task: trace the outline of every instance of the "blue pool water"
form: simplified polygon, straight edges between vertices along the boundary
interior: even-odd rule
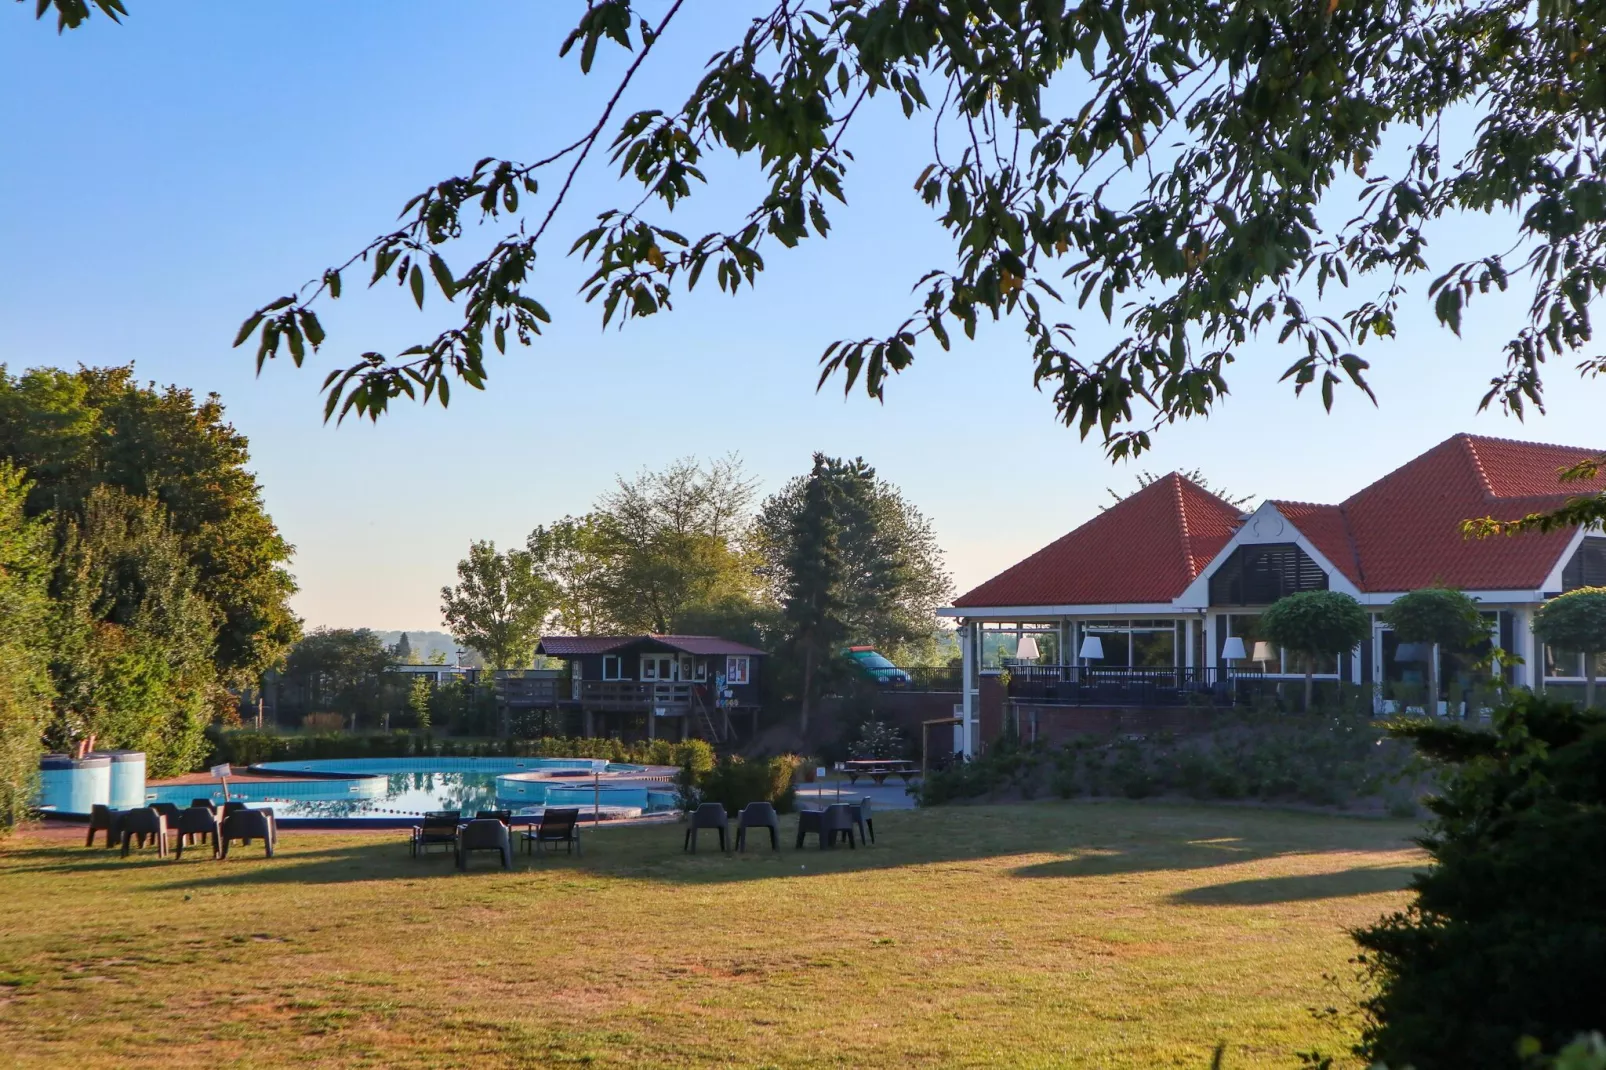
[[[230,781],[228,797],[257,805],[272,805],[278,816],[290,819],[388,819],[414,817],[426,811],[455,810],[470,816],[476,810],[501,809],[523,810],[548,806],[603,806],[655,812],[674,808],[674,787],[661,781],[632,779],[630,773],[646,773],[646,768],[586,759],[488,758],[363,758],[261,763],[254,770],[320,774],[317,779],[286,778],[269,781]],[[223,796],[218,785],[152,785],[147,800],[187,805],[191,799],[209,795],[219,802]],[[509,779],[512,774],[540,773],[553,779]]]

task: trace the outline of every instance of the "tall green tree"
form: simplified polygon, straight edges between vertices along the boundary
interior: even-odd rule
[[[873,644],[894,657],[930,655],[937,631],[936,609],[952,595],[952,584],[929,520],[894,486],[881,478],[861,457],[848,461],[827,457],[818,472],[832,485],[834,515],[840,531],[837,549],[843,563],[842,619],[851,641]],[[809,485],[815,475],[795,478],[763,503],[753,528],[763,576],[777,603],[783,600],[790,580],[789,563]]]
[[[264,508],[258,483],[248,468],[248,440],[225,421],[223,405],[215,394],[199,400],[188,390],[137,383],[131,366],[64,371],[45,367],[14,376],[0,366],[0,457],[26,469],[32,484],[28,500],[29,515],[83,519],[92,491],[109,485],[137,498],[152,497],[161,505],[196,574],[197,590],[217,612],[216,634],[211,657],[221,680],[232,686],[248,685],[281,659],[299,634],[300,624],[287,603],[297,588],[286,567],[293,548],[283,539]]]
[[[1490,629],[1478,609],[1476,600],[1461,591],[1442,587],[1432,587],[1406,593],[1385,608],[1380,616],[1401,642],[1430,644],[1428,662],[1428,693],[1425,710],[1429,715],[1436,712],[1442,686],[1439,676],[1439,648],[1450,651],[1464,651],[1480,640],[1488,638]]]
[[[713,604],[751,597],[754,586],[753,566],[743,547],[756,482],[743,471],[739,458],[729,456],[704,464],[693,458],[682,458],[657,471],[645,471],[630,479],[620,478],[614,490],[602,496],[594,513],[608,563],[602,575],[603,602],[608,617],[624,631],[667,633],[676,631],[683,615]]]
[[[1595,703],[1595,687],[1598,656],[1606,651],[1606,588],[1580,588],[1565,593],[1547,602],[1535,613],[1533,627],[1535,634],[1549,646],[1562,650],[1582,652],[1586,684],[1585,705],[1592,708]]]
[[[492,541],[472,542],[469,557],[457,563],[458,585],[442,588],[442,615],[449,630],[456,639],[482,653],[489,668],[496,670],[527,666],[541,630],[552,608],[552,589],[537,573],[529,551],[517,549],[499,553]]]
[[[606,520],[594,514],[581,517],[567,516],[549,525],[537,526],[527,538],[526,547],[536,571],[548,584],[553,594],[554,625],[566,633],[576,635],[599,634],[615,629],[609,579],[609,568],[615,543],[609,536]]]
[[[799,732],[807,735],[812,709],[819,696],[824,676],[822,671],[847,635],[846,604],[841,593],[848,575],[841,551],[842,530],[837,518],[840,487],[831,474],[827,457],[817,453],[803,493],[802,507],[796,514],[788,539],[789,551],[784,563],[787,577],[782,614],[789,649],[801,668]]]
[[[1370,617],[1353,597],[1337,591],[1305,591],[1285,596],[1268,608],[1260,617],[1259,628],[1266,638],[1299,657],[1305,671],[1304,709],[1312,709],[1315,665],[1319,659],[1334,658],[1347,654],[1367,638],[1371,629]]]
[[[52,713],[53,688],[48,669],[50,621],[49,583],[54,569],[49,522],[28,517],[25,509],[28,487],[19,469],[0,461],[0,835],[8,832],[25,812],[31,801],[37,777],[42,735]]]
[[[168,512],[153,496],[137,497],[108,485],[90,489],[79,518],[69,515],[62,521],[53,593],[55,616],[51,639],[51,670],[57,692],[54,714],[46,732],[47,742],[64,750],[92,734],[99,746],[143,750],[152,776],[170,776],[190,771],[204,755],[204,728],[228,700],[213,660],[220,613],[205,595],[185,540],[172,528]]]
[[[369,629],[335,629],[319,628],[303,637],[289,654],[283,677],[283,686],[291,705],[303,712],[338,712],[348,719],[348,726],[353,731],[377,725],[381,711],[383,675],[390,662],[390,654],[379,637]]]

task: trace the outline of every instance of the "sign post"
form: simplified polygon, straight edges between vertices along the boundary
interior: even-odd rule
[[[600,824],[600,774],[595,768],[593,772],[594,780],[594,828]]]
[[[211,767],[211,775],[217,777],[220,781],[222,787],[222,791],[225,803],[229,802],[229,794],[227,784],[227,777],[231,775],[231,767],[229,763],[225,763]]]

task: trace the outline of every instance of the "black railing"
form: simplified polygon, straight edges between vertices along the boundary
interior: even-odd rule
[[[1152,668],[1118,669],[1089,667],[1036,665],[1010,668],[1009,695],[1012,700],[1050,705],[1087,706],[1193,706],[1218,707],[1251,704],[1278,685],[1293,684],[1302,687],[1302,681],[1268,677],[1261,672],[1204,668]]]
[[[962,669],[957,666],[913,666],[900,669],[908,677],[907,681],[899,686],[905,690],[919,692],[950,692],[959,693],[962,689]]]

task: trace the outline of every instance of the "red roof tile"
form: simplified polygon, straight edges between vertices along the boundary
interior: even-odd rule
[[[1469,590],[1536,589],[1551,571],[1572,535],[1570,531],[1478,540],[1464,537],[1459,526],[1465,520],[1490,516],[1503,520],[1557,507],[1573,495],[1606,490],[1606,480],[1572,484],[1560,483],[1558,471],[1602,452],[1597,450],[1527,443],[1461,434],[1450,438],[1350,497],[1338,507],[1355,554],[1358,586],[1373,592],[1405,591],[1440,583]],[[1314,542],[1327,554],[1316,534],[1308,533]],[[1304,531],[1299,519],[1288,517]]]
[[[1342,506],[1296,502],[1274,501],[1278,511],[1305,535],[1316,549],[1357,586],[1362,586],[1362,575],[1354,544]]]
[[[1240,522],[1239,509],[1174,472],[1146,486],[1043,549],[956,599],[956,608],[1165,602],[1177,597],[1224,546]]]

